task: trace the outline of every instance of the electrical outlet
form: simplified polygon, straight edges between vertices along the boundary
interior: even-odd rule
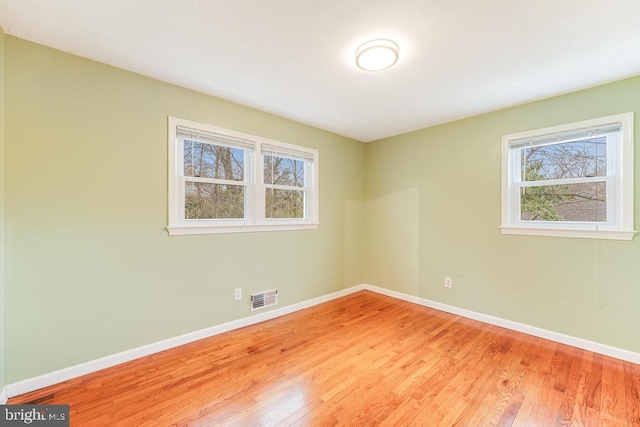
[[[235,301],[243,300],[242,299],[242,288],[235,288]]]
[[[445,277],[445,285],[443,285],[447,288],[452,288],[452,278],[450,277]]]

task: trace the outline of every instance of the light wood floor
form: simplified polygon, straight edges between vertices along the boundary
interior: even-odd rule
[[[32,393],[11,399],[9,403],[70,403],[71,425],[75,426],[260,425],[371,425],[468,426],[503,425],[532,426],[581,425],[640,426],[640,366],[364,291],[284,317],[186,345]]]

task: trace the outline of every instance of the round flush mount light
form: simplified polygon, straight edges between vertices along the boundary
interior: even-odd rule
[[[395,64],[399,57],[399,46],[394,42],[387,39],[376,39],[367,42],[358,47],[356,51],[356,63],[358,67],[366,71],[381,71],[389,68]]]

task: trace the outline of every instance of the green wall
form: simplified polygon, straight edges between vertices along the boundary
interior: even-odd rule
[[[507,134],[631,111],[636,113],[636,139],[640,138],[640,77],[438,126],[367,144],[366,251],[366,281],[371,284],[451,305],[634,351],[640,353],[640,261],[640,237],[630,241],[618,241],[502,235],[499,229],[501,218],[501,137]],[[640,174],[636,171],[636,207],[640,199]],[[453,289],[444,288],[444,276],[453,277]],[[636,149],[635,167],[640,171],[640,149]],[[640,227],[640,217],[636,208],[635,226]]]
[[[5,144],[4,137],[4,111],[5,97],[4,74],[4,64],[5,36],[2,27],[0,27],[0,391],[4,387],[5,383],[5,301],[4,295],[5,291],[5,263],[4,242],[5,238],[4,225],[4,174],[5,170],[4,153],[4,148]]]
[[[281,307],[360,284],[363,278],[362,224],[365,168],[365,144],[245,107],[8,36],[6,42],[6,298],[6,379],[9,383],[250,315],[248,299],[250,292],[278,288]],[[320,226],[319,230],[183,236],[167,236],[167,119],[169,115],[318,149],[320,153]],[[245,301],[233,302],[234,287],[243,287]]]

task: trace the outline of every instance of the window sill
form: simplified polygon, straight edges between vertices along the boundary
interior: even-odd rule
[[[583,238],[617,240],[624,240],[628,241],[632,240],[634,236],[637,232],[633,230],[626,231],[610,230],[595,230],[579,229],[557,228],[544,228],[524,227],[502,226],[500,227],[502,234],[539,236],[558,237]]]
[[[239,226],[215,226],[205,225],[183,226],[171,226],[167,227],[168,235],[189,235],[210,234],[233,233],[256,232],[281,231],[298,230],[306,230],[317,229],[320,225],[317,223],[307,223],[287,224],[279,223],[277,224],[245,225]]]

